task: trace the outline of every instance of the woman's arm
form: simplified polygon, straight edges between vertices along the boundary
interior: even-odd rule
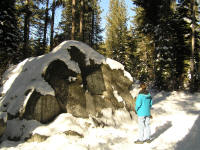
[[[137,113],[140,108],[142,104],[141,99],[141,97],[140,93],[137,97],[136,102],[136,104],[135,109]]]

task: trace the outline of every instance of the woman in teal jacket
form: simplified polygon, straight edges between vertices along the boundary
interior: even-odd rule
[[[152,106],[152,98],[150,94],[146,89],[146,85],[143,83],[139,86],[141,87],[141,91],[140,91],[138,96],[137,97],[136,101],[135,110],[138,116],[139,132],[139,137],[137,141],[134,142],[137,144],[141,144],[145,142],[149,143],[151,142],[150,133],[151,135],[150,128],[150,121],[151,115],[150,110]],[[146,130],[146,138],[144,138],[144,134]]]

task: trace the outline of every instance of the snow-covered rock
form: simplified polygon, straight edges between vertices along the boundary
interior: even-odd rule
[[[5,83],[0,90],[1,95],[3,95],[0,100],[0,112],[5,112],[8,114],[8,118],[18,118],[23,119],[36,120],[42,123],[45,123],[53,121],[55,117],[64,112],[71,113],[73,116],[78,117],[86,118],[90,115],[95,115],[103,109],[108,107],[114,109],[123,108],[125,107],[129,110],[133,110],[133,100],[128,88],[133,84],[133,80],[130,74],[124,70],[124,66],[118,62],[108,58],[106,58],[85,44],[77,41],[65,41],[58,46],[51,52],[42,56],[29,58],[10,69],[4,76]]]

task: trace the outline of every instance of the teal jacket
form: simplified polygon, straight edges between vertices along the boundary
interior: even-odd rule
[[[138,116],[149,116],[151,115],[150,110],[152,106],[152,98],[150,94],[151,93],[146,94],[142,94],[144,93],[140,94],[137,96],[135,108],[136,111]]]

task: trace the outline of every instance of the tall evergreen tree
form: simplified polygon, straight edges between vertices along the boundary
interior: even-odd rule
[[[91,43],[90,45],[94,48],[97,49],[99,48],[99,42],[100,44],[103,40],[103,38],[101,34],[103,31],[103,30],[100,25],[101,23],[101,18],[100,14],[102,13],[101,8],[100,10],[99,0],[93,0],[92,3],[93,1],[92,6],[92,32],[91,30],[92,36],[90,44]]]
[[[47,35],[47,22],[45,27],[45,21],[48,20],[46,15],[46,18],[45,16],[45,12],[46,8],[41,7],[43,6],[43,3],[45,7],[46,5],[42,2],[45,2],[42,0],[17,0],[16,7],[18,13],[18,17],[17,18],[19,22],[19,26],[20,30],[23,35],[23,46],[20,46],[23,52],[23,57],[26,58],[32,56],[32,54],[35,55],[39,55],[44,54],[45,48],[44,50],[44,46],[46,49],[46,43],[47,39],[45,35],[46,33]],[[42,40],[42,48],[42,49],[36,51],[32,49],[36,46],[36,43],[38,43],[38,38]],[[41,30],[44,32],[39,31],[37,30]],[[42,35],[42,39],[41,38]]]
[[[182,78],[184,71],[184,57],[186,56],[187,50],[185,46],[184,39],[184,35],[177,32],[181,30],[183,34],[182,26],[181,23],[183,23],[182,21],[176,13],[175,8],[175,4],[174,0],[144,0],[132,0],[137,6],[139,10],[139,14],[136,15],[136,23],[138,24],[137,29],[141,35],[145,36],[150,41],[146,43],[151,45],[151,52],[150,52],[153,56],[153,76],[152,76],[156,86],[160,89],[176,89],[180,87],[183,83]],[[178,27],[180,30],[177,30]]]
[[[3,1],[5,0],[1,1],[0,2],[0,61],[1,59],[0,68],[0,77],[2,74],[8,66],[9,64],[13,64],[17,63],[21,59],[21,55],[22,55],[18,48],[18,44],[21,39],[20,40],[20,36],[18,28],[18,23],[16,18],[15,1],[16,0]]]
[[[136,50],[134,53],[135,59],[134,72],[133,76],[138,79],[141,80],[149,81],[154,80],[154,65],[153,52],[154,48],[153,35],[144,33],[145,30],[143,30],[144,28],[145,13],[142,12],[144,12],[144,8],[140,6],[134,8],[136,14],[134,17],[133,23],[135,28],[133,30],[135,36],[136,44]]]
[[[199,60],[199,56],[200,54],[198,50],[199,44],[199,39],[198,37],[200,32],[199,28],[198,17],[199,14],[197,1],[195,0],[180,0],[178,4],[177,11],[177,12],[182,20],[183,20],[185,26],[184,29],[184,40],[186,47],[187,45],[187,50],[188,52],[186,58],[185,56],[185,61],[187,65],[187,67],[185,67],[185,76],[187,76],[183,79],[186,81],[189,81],[190,85],[190,90],[192,91],[196,91],[200,88],[199,86],[200,80],[199,69],[199,65],[200,61]]]
[[[81,35],[79,35],[81,40],[84,41],[84,35],[83,31],[84,21],[84,15],[85,11],[84,4],[84,0],[81,0],[80,3],[81,4],[80,9],[81,7],[80,12],[80,28],[79,26],[80,30],[79,34]]]
[[[25,4],[23,9],[24,13],[24,32],[23,43],[24,41],[23,48],[23,52],[24,58],[28,57],[29,56],[28,52],[29,54],[29,48],[30,32],[30,20],[32,13],[30,6],[31,8],[31,0],[26,0],[24,4]]]
[[[51,22],[50,20],[51,24],[50,41],[50,52],[52,50],[55,45],[54,44],[54,24],[55,20],[56,8],[60,7],[61,6],[65,3],[65,0],[53,0],[51,6]]]
[[[72,0],[67,0],[64,4],[64,8],[62,12],[62,16],[60,24],[60,27],[63,31],[63,33],[59,35],[56,35],[56,39],[58,39],[61,41],[70,39],[71,35],[74,35],[74,39],[82,41],[88,44],[93,47],[97,47],[98,43],[102,41],[102,36],[100,35],[103,30],[101,29],[100,24],[100,15],[101,11],[98,2],[98,0],[82,0],[76,1],[77,5],[75,7],[76,11],[75,12],[75,17],[72,17],[73,8],[72,7]],[[74,27],[72,28],[75,24],[75,29]],[[73,31],[74,33],[71,32]]]
[[[197,11],[197,2],[190,0],[182,0],[178,1],[172,0],[133,0],[134,4],[136,4],[136,15],[134,21],[136,25],[136,29],[137,37],[143,37],[141,38],[137,38],[138,46],[141,50],[142,54],[146,51],[146,48],[150,49],[149,54],[153,55],[152,63],[146,65],[151,66],[152,64],[152,69],[148,70],[145,74],[152,74],[148,72],[153,69],[153,72],[151,80],[155,81],[155,85],[160,89],[169,90],[184,88],[188,87],[189,81],[193,87],[199,87],[195,83],[199,83],[198,65],[199,63],[199,54],[195,48],[198,47],[197,32],[198,21],[197,20]],[[142,58],[143,54],[138,56]],[[145,39],[148,39],[145,43]],[[140,63],[139,66],[143,66]]]
[[[47,30],[49,19],[49,0],[46,0],[45,16],[44,24],[44,28],[43,41],[43,53],[45,51],[47,44],[46,38],[47,36]]]
[[[55,44],[59,44],[58,43],[63,41],[66,40],[70,40],[71,38],[72,22],[72,4],[71,6],[72,0],[68,0],[63,3],[64,9],[63,7],[62,13],[61,20],[59,24],[59,27],[62,31],[62,33],[56,35],[55,38]]]
[[[76,24],[76,0],[72,0],[72,25],[71,38],[73,40],[75,40],[75,36]]]
[[[41,9],[36,9],[38,10],[34,12],[34,17],[32,19],[31,24],[32,28],[31,32],[32,38],[31,37],[29,46],[30,45],[32,49],[31,56],[38,56],[44,54],[46,50],[47,44],[46,40],[47,40],[47,26],[45,24],[47,23],[48,25],[48,21],[46,21],[46,16],[45,14],[46,8],[39,8]],[[40,3],[37,4],[40,5]],[[45,34],[46,36],[44,36]],[[44,39],[45,37],[45,41]]]
[[[127,26],[127,12],[125,4],[126,3],[122,0],[110,0],[109,7],[109,13],[107,17],[106,32],[106,45],[107,55],[112,58],[122,63],[123,64],[125,64],[126,47],[125,46],[126,41],[127,37],[127,31],[128,33]]]

